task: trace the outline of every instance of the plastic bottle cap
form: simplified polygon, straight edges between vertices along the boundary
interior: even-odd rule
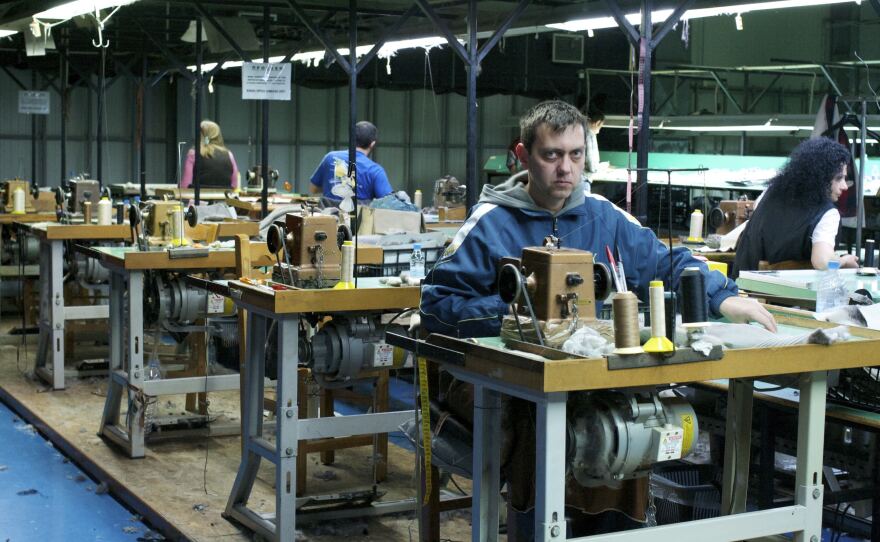
[[[103,196],[101,199],[101,201],[109,201],[109,198],[107,196]]]
[[[692,214],[702,214],[700,209],[695,209]]]
[[[413,250],[420,250],[421,248],[421,244],[419,243],[414,243],[413,246]]]
[[[829,261],[828,264],[828,269],[831,270],[836,270],[840,268],[840,262],[838,261]]]
[[[663,282],[658,280],[654,280],[656,281],[650,281],[649,286],[650,287],[663,287]]]
[[[351,241],[345,240],[347,241],[343,241],[343,246],[353,246],[353,241]]]

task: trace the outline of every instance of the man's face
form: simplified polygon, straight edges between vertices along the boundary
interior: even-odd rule
[[[584,168],[585,136],[583,126],[579,125],[570,126],[561,132],[553,132],[545,123],[538,127],[531,152],[526,151],[525,147],[521,142],[516,149],[517,155],[524,167],[529,173],[528,193],[539,206],[553,212],[558,212],[575,189],[581,186],[581,176]]]
[[[846,164],[844,164],[839,172],[831,181],[830,194],[832,202],[837,202],[843,192],[847,190],[846,176],[847,170]]]

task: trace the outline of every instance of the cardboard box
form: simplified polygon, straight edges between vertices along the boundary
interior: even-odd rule
[[[362,235],[396,233],[421,233],[425,231],[424,219],[421,212],[413,212],[361,207],[359,211],[358,234]]]

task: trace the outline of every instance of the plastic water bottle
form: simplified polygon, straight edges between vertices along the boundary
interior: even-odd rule
[[[425,276],[425,257],[423,252],[421,249],[421,244],[415,243],[413,246],[413,250],[410,259],[409,269],[410,277],[416,279],[423,279]]]
[[[827,269],[823,275],[817,289],[816,298],[816,312],[825,312],[848,302],[849,293],[844,280],[839,271],[840,265],[840,261],[829,261]]]

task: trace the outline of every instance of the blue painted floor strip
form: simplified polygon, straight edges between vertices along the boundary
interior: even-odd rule
[[[134,542],[138,540],[163,540],[153,533],[136,517],[59,452],[29,425],[0,402],[0,541],[9,542],[53,541],[71,541]]]

